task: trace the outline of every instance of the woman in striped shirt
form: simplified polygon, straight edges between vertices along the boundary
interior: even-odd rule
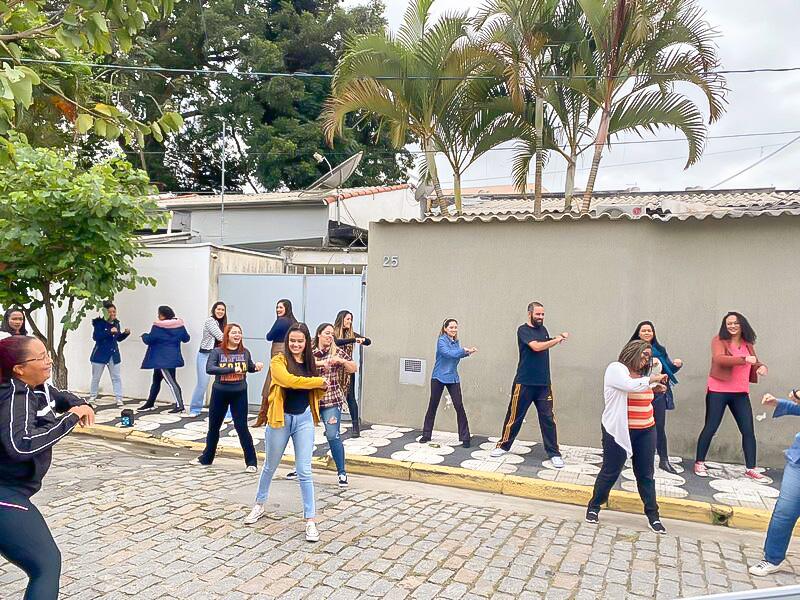
[[[650,529],[659,534],[665,534],[666,530],[660,520],[656,496],[654,473],[654,461],[656,446],[656,434],[652,403],[655,392],[659,393],[664,391],[665,374],[648,374],[652,356],[651,344],[641,340],[629,341],[622,350],[617,361],[607,367],[604,379],[604,395],[605,405],[601,422],[603,454],[603,463],[595,482],[593,494],[587,508],[586,521],[595,524],[599,522],[599,513],[601,505],[607,502],[611,490],[621,474],[627,458],[631,458],[639,494],[643,502]]]
[[[218,301],[211,307],[211,314],[204,322],[199,350],[196,359],[197,382],[192,397],[189,410],[189,417],[199,417],[204,404],[205,397],[211,377],[206,371],[206,366],[210,352],[220,344],[223,338],[223,332],[227,324],[227,309],[225,303]],[[229,411],[226,420],[231,416]]]

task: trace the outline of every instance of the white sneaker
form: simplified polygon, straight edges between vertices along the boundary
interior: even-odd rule
[[[256,473],[257,471],[257,467],[253,465],[250,465],[245,468],[245,472],[250,473]]]
[[[499,447],[497,447],[489,452],[490,457],[497,458],[501,457],[507,453],[507,451]]]
[[[256,523],[265,513],[263,505],[259,504],[255,504],[252,509],[248,516],[244,520],[244,524],[248,524],[247,525]]]
[[[778,565],[773,564],[765,560],[763,560],[758,563],[749,569],[750,574],[757,576],[764,576],[772,574],[780,570],[780,564]]]
[[[307,521],[305,531],[305,535],[306,541],[311,542],[318,542],[320,538],[319,532],[314,521]]]
[[[224,424],[229,424],[233,423],[233,421],[232,417],[225,417],[223,421]]]
[[[565,463],[562,457],[560,456],[553,456],[550,460],[554,468],[560,469],[564,467]]]
[[[117,407],[124,407],[124,403],[123,400],[119,399],[117,399],[116,402]]]

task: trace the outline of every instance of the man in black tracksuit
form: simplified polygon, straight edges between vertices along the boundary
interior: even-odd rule
[[[543,305],[538,302],[533,302],[528,305],[528,321],[519,327],[517,333],[519,360],[511,397],[500,438],[496,448],[491,453],[493,457],[498,457],[509,451],[521,427],[529,407],[534,404],[537,410],[544,448],[554,467],[560,468],[564,465],[558,446],[556,424],[554,418],[549,359],[549,349],[567,340],[569,334],[565,332],[551,338],[543,323],[545,313]]]

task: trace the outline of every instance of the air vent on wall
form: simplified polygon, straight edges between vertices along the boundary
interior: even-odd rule
[[[424,386],[426,382],[426,362],[424,359],[412,358],[400,358],[399,381],[400,384],[411,385]]]

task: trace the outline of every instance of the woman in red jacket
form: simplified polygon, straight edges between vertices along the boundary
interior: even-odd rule
[[[754,348],[756,333],[744,316],[736,312],[730,312],[725,315],[718,336],[712,340],[712,360],[707,386],[705,424],[698,440],[694,473],[702,478],[708,476],[705,460],[711,441],[721,422],[726,408],[730,408],[742,436],[742,445],[746,466],[745,476],[758,483],[769,483],[768,479],[756,471],[756,445],[751,404],[749,394],[749,384],[758,382],[758,376],[767,375],[767,367],[759,361]]]

